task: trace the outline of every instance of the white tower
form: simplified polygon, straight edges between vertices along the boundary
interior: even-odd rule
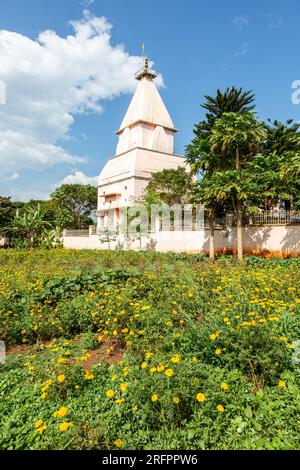
[[[98,209],[97,214],[98,228],[116,225],[119,221],[121,207],[133,205],[136,199],[141,196],[153,173],[167,169],[176,169],[180,166],[185,166],[185,157],[174,154],[174,135],[177,131],[165,106],[154,82],[157,74],[149,68],[148,57],[144,57],[144,66],[135,76],[139,83],[119,129],[116,133],[119,138],[116,151],[116,155],[108,160],[99,177],[98,190]]]

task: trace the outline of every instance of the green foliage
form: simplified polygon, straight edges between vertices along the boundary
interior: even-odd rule
[[[299,405],[299,368],[292,360],[294,342],[298,340],[300,332],[299,260],[265,260],[249,256],[241,266],[232,257],[224,256],[211,265],[203,255],[120,252],[58,251],[36,250],[22,252],[13,250],[0,253],[0,299],[1,339],[21,346],[8,351],[7,365],[0,367],[0,445],[2,449],[115,449],[119,446],[124,449],[297,449],[299,445],[299,426],[296,418]]]
[[[17,209],[15,216],[11,224],[8,228],[13,233],[13,237],[24,242],[25,247],[34,247],[38,246],[41,242],[43,238],[43,234],[46,228],[50,226],[50,224],[45,218],[45,212],[39,203],[36,207],[27,206],[24,210]]]
[[[10,224],[15,215],[16,211],[16,204],[13,203],[10,198],[4,197],[0,197],[0,236],[3,235],[10,236],[11,234]]]
[[[154,204],[166,204],[170,206],[174,204],[183,204],[188,202],[191,192],[193,184],[193,180],[191,174],[187,172],[185,168],[179,167],[176,169],[165,169],[160,172],[154,173],[151,178],[145,191],[144,201],[147,205]]]
[[[52,305],[54,305],[63,298],[69,298],[81,293],[84,291],[92,290],[96,285],[105,284],[109,284],[114,281],[126,281],[130,275],[127,272],[108,270],[104,273],[99,272],[91,273],[83,272],[69,277],[56,279],[52,279],[45,284],[42,291],[35,297],[37,301],[42,302],[50,300]]]
[[[218,89],[214,98],[208,95],[204,95],[205,101],[201,106],[206,110],[205,119],[197,124],[196,124],[194,129],[195,139],[193,140],[193,144],[197,144],[197,139],[206,139],[209,135],[213,126],[214,126],[215,120],[221,118],[224,113],[250,113],[255,107],[254,100],[255,96],[252,91],[245,91],[241,88],[237,89],[236,87],[232,86],[223,91]]]
[[[97,204],[97,188],[91,185],[69,184],[64,184],[58,188],[51,194],[51,198],[57,203],[59,208],[63,211],[66,216],[68,213],[72,220],[71,228],[75,228],[77,229],[84,228],[91,224],[90,215],[96,210]]]

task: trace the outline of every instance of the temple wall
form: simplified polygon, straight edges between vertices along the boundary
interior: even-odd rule
[[[244,243],[244,249],[246,254],[258,254],[287,257],[292,256],[300,256],[300,226],[285,225],[281,226],[274,226],[246,227],[243,229]],[[207,229],[203,229],[196,231],[161,231],[142,238],[142,240],[124,240],[124,237],[119,236],[118,240],[110,242],[110,248],[115,250],[117,243],[121,244],[122,249],[132,249],[134,250],[155,248],[156,251],[163,252],[171,251],[175,252],[208,253],[209,249],[209,233]],[[88,237],[64,236],[64,247],[76,249],[108,249],[107,243],[101,243],[97,235],[87,236]],[[215,248],[217,253],[230,253],[236,251],[236,228],[231,231],[221,230],[215,230]]]

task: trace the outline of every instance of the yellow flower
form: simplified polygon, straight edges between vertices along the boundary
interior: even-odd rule
[[[157,394],[153,394],[151,398],[152,401],[155,402],[158,400],[158,395]]]
[[[95,378],[94,374],[91,373],[87,370],[85,370],[84,374],[84,378],[87,380],[93,380]]]
[[[201,403],[205,401],[206,399],[206,397],[204,393],[198,393],[196,397],[198,401],[199,402]]]
[[[123,443],[123,441],[119,438],[114,441],[114,445],[119,448],[122,447]]]
[[[58,418],[66,416],[68,412],[68,408],[66,407],[61,407],[58,411],[54,412],[53,415],[56,418]]]
[[[120,398],[116,400],[115,403],[119,405],[124,403],[125,402],[124,398]]]
[[[64,432],[68,430],[74,426],[75,425],[71,422],[64,422],[59,425],[60,432]]]
[[[40,398],[45,399],[47,397],[47,393],[45,392],[43,392],[40,396]]]
[[[224,382],[222,382],[220,386],[222,390],[227,391],[229,388],[228,384]]]
[[[150,359],[153,355],[154,354],[150,352],[146,352],[146,354],[145,355],[147,359]]]
[[[278,384],[279,388],[283,389],[286,388],[286,382],[283,380],[279,380]]]
[[[136,404],[133,408],[134,411],[138,411],[138,407]]]
[[[168,377],[172,377],[174,375],[174,371],[170,368],[165,371],[165,375]]]
[[[35,425],[34,425],[36,429],[41,427],[44,423],[42,419],[38,419],[40,420],[36,421]]]
[[[215,351],[216,356],[217,355],[221,355],[222,350],[219,348],[218,347]]]
[[[150,367],[150,373],[152,374],[156,372],[157,370],[157,368],[156,367],[152,367],[151,369]]]
[[[217,409],[219,413],[223,413],[225,409],[224,409],[223,405],[219,404],[217,405]]]
[[[174,404],[178,405],[180,402],[180,401],[179,397],[175,396],[172,400]]]
[[[127,384],[123,383],[120,385],[120,389],[122,392],[126,391],[126,390],[128,386]]]
[[[57,380],[59,383],[63,383],[65,380],[65,376],[64,374],[60,374],[59,376],[58,374]]]
[[[210,339],[214,341],[217,337],[216,334],[214,334],[214,333],[210,335]]]
[[[171,362],[175,364],[179,363],[180,361],[180,356],[179,354],[175,354],[171,359]]]
[[[148,363],[144,361],[141,365],[142,370],[143,369],[147,368],[148,364]]]
[[[115,375],[113,375],[111,380],[114,381],[118,380],[117,379],[117,376]]]
[[[110,389],[111,390],[106,391],[106,396],[109,398],[113,398],[115,396],[115,392],[114,391]]]
[[[36,431],[40,434],[42,434],[44,430],[45,431],[47,427],[44,423],[43,425],[37,428]]]
[[[165,368],[165,366],[161,364],[157,366],[157,371],[159,372],[163,372]]]

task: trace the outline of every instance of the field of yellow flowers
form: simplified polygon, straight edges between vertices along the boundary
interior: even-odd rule
[[[289,449],[300,449],[299,394],[300,304],[300,260],[268,260],[249,258],[240,266],[232,258],[223,258],[212,264],[203,256],[148,253],[75,251],[57,249],[24,251],[0,250],[0,339],[6,343],[7,362],[0,366],[0,449]]]

